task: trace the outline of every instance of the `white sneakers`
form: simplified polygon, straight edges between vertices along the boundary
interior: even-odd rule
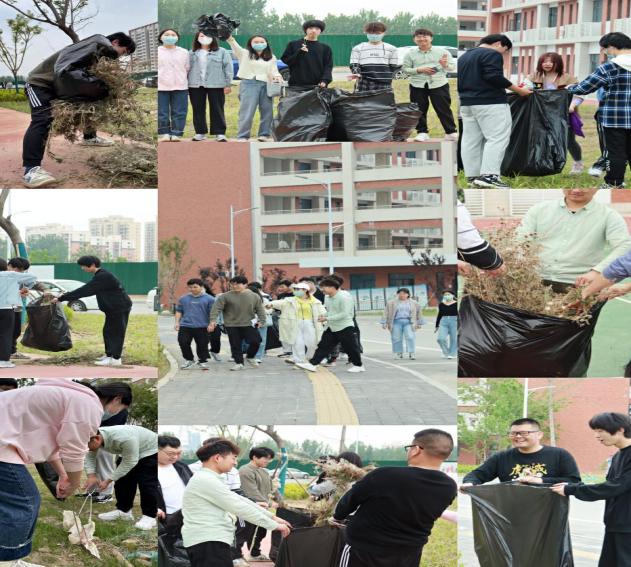
[[[202,141],[206,139],[206,135],[202,134],[195,134],[192,139],[192,141]]]
[[[198,364],[194,361],[192,361],[186,360],[180,367],[181,370],[188,370],[196,367],[197,365]]]
[[[56,182],[56,179],[48,172],[39,166],[37,166],[30,169],[29,172],[23,175],[23,185],[29,188],[35,188],[54,183]]]
[[[428,133],[419,133],[414,139],[415,141],[420,142],[426,141],[430,139],[430,137]]]
[[[122,520],[133,521],[134,519],[133,514],[130,512],[132,511],[124,512],[120,510],[116,509],[111,511],[99,514],[98,513],[98,518],[103,521],[113,521],[121,519]]]
[[[6,567],[4,566],[11,567],[45,567],[39,564],[29,563],[21,559],[17,559],[19,560],[4,562],[0,562],[0,567]]]
[[[160,135],[158,138],[158,142],[169,142],[171,141],[170,137],[171,138],[169,134],[163,134],[165,135]]]
[[[232,371],[241,371],[245,368],[243,364],[235,364],[229,369]]]
[[[351,367],[347,369],[347,372],[352,373],[357,373],[364,372],[366,371],[364,366],[363,365],[361,366],[351,365]]]
[[[142,515],[139,521],[134,524],[136,528],[147,531],[153,529],[157,527],[157,520],[154,518],[148,516]]]
[[[0,361],[0,368],[14,368],[16,365],[13,363],[9,361]]]
[[[453,132],[455,133],[446,134],[444,138],[445,140],[450,141],[458,141],[458,134],[457,132]]]
[[[316,372],[318,367],[308,362],[303,362],[305,363],[296,363],[295,366],[311,372]]]
[[[93,147],[107,147],[115,145],[112,140],[98,136],[90,138],[85,138],[81,141],[79,145]]]
[[[98,366],[110,366],[108,367],[122,366],[122,360],[119,358],[115,358],[106,356],[99,359],[93,363]]]
[[[247,358],[245,359],[249,366],[253,368],[257,368],[260,363],[259,361],[254,358]]]

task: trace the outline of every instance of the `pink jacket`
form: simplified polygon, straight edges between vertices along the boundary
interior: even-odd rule
[[[188,91],[188,73],[190,66],[190,56],[187,50],[180,47],[168,48],[161,46],[158,49],[158,91],[171,91],[184,90]]]
[[[0,393],[0,462],[27,464],[50,461],[61,459],[67,472],[82,471],[90,437],[96,434],[103,415],[103,407],[97,395],[88,388],[67,379],[40,379],[34,385]]]

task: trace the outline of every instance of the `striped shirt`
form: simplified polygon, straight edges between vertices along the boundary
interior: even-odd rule
[[[398,57],[396,47],[390,44],[382,42],[378,44],[373,44],[369,42],[364,42],[353,47],[350,62],[350,68],[352,73],[361,75],[361,77],[369,82],[376,82],[390,85],[392,81],[394,73],[398,67]]]

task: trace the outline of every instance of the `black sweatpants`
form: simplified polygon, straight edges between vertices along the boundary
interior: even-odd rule
[[[15,312],[14,312],[12,307],[8,309],[0,309],[0,361],[9,361],[11,355],[13,341]]]
[[[214,330],[208,335],[210,346],[210,352],[217,354],[219,354],[221,349],[221,328],[217,325]]]
[[[361,366],[362,362],[355,333],[355,329],[352,325],[335,333],[328,328],[323,333],[314,355],[309,362],[314,365],[316,365],[323,361],[334,349],[337,343],[341,343],[342,348],[348,356],[351,363],[356,366]]]
[[[226,327],[226,331],[229,339],[232,357],[235,363],[239,364],[243,364],[244,360],[242,349],[242,342],[245,341],[249,346],[246,354],[248,359],[254,359],[257,352],[260,346],[262,339],[257,329],[253,327],[249,326],[247,327]]]
[[[423,549],[410,552],[404,552],[396,554],[384,551],[384,555],[377,555],[371,552],[367,552],[359,550],[347,543],[342,551],[339,567],[419,567]]]
[[[233,565],[230,546],[224,542],[212,541],[208,541],[186,548],[190,561],[191,567],[232,567]]]
[[[620,186],[624,183],[624,178],[627,164],[631,164],[631,129],[613,128],[604,127],[603,130],[605,145],[607,149],[607,164],[606,173],[604,179],[609,185]]]
[[[421,113],[417,126],[417,133],[428,133],[427,116],[430,101],[446,134],[451,134],[457,132],[451,107],[451,97],[448,83],[440,87],[431,90],[427,84],[424,88],[415,87],[410,84],[410,100],[419,106]]]
[[[194,341],[196,346],[196,351],[199,362],[206,362],[209,357],[208,345],[209,341],[207,328],[198,328],[180,327],[178,334],[178,342],[184,359],[188,361],[193,361],[194,357],[191,345],[192,341]]]
[[[570,126],[568,126],[568,151],[575,162],[579,162],[582,161],[582,149],[577,140],[576,135]]]
[[[206,116],[206,107],[208,102],[210,113],[210,133],[214,135],[225,135],[226,131],[226,122],[224,109],[225,103],[225,96],[223,88],[211,88],[199,87],[197,88],[189,88],[189,95],[191,102],[193,113],[193,123],[196,134],[207,134],[209,131]]]
[[[12,347],[11,354],[17,354],[17,342],[21,334],[22,330],[22,311],[14,311],[14,327]]]
[[[246,542],[249,531],[249,524],[244,520],[240,518],[237,518],[235,526],[235,545],[231,548],[232,560],[236,559],[243,558],[243,554],[242,550],[243,546]]]
[[[245,522],[245,526],[242,537],[246,544],[251,556],[254,557],[261,555],[261,543],[267,533],[266,529],[247,522]],[[237,545],[239,543],[237,539]]]
[[[140,459],[136,465],[123,477],[115,481],[114,486],[114,490],[116,498],[116,509],[126,512],[132,509],[137,489],[140,493],[140,504],[143,515],[153,518],[155,518],[157,513],[157,499],[160,488],[157,473],[157,453]]]
[[[121,358],[130,311],[119,311],[115,312],[105,312],[105,320],[103,328],[103,337],[105,348],[105,353],[108,357],[112,357],[117,359]]]
[[[606,531],[598,567],[631,567],[631,533],[613,532],[607,532]]]
[[[592,167],[597,167],[602,170],[606,170],[606,164],[607,152],[604,140],[604,135],[603,128],[602,124],[600,120],[600,112],[599,110],[595,113],[594,118],[596,122],[596,127],[599,141],[600,155],[594,163]]]

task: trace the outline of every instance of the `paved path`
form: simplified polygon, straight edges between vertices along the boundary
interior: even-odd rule
[[[157,368],[145,366],[135,366],[109,367],[70,365],[44,365],[24,364],[18,361],[15,368],[7,369],[0,369],[0,378],[97,378],[140,378],[157,379]]]

